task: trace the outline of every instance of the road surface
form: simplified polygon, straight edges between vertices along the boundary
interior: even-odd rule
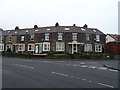
[[[119,61],[109,61],[105,60],[100,61],[96,60],[82,60],[78,61],[62,60],[58,60],[40,59],[35,59],[37,60],[31,59],[23,59],[17,58],[3,57],[2,62],[2,75],[3,73],[2,82],[3,88],[118,88],[118,71],[116,70],[109,69],[104,67],[103,65],[106,64],[117,66],[118,62]]]

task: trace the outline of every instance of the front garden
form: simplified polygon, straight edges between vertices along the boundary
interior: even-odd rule
[[[120,55],[107,54],[103,53],[76,53],[72,54],[61,52],[50,51],[45,55],[39,54],[41,55],[37,54],[39,55],[36,55],[32,54],[34,55],[27,54],[23,54],[18,52],[18,53],[11,52],[5,51],[6,52],[2,52],[2,56],[14,57],[27,58],[38,58],[53,59],[76,59],[80,60],[78,59],[82,60],[80,59],[84,60],[82,59],[89,60],[98,60],[113,59],[119,59],[120,57]]]

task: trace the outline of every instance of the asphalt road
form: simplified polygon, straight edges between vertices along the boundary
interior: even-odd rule
[[[104,60],[100,61],[91,60],[91,61],[88,60],[74,61],[58,60],[54,61],[56,60],[43,59],[45,60],[39,59],[36,60],[32,59],[25,59],[15,58],[3,57],[2,62],[2,75],[3,73],[2,82],[3,88],[118,88],[118,71],[116,70],[109,69],[104,67],[103,64],[108,64],[112,65],[117,66],[118,62],[119,61],[108,61]]]

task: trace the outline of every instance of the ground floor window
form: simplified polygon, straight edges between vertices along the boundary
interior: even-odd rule
[[[64,43],[62,42],[56,42],[56,51],[64,51]]]
[[[43,51],[50,51],[50,43],[43,43]]]
[[[25,44],[19,44],[18,47],[18,51],[25,51]]]
[[[0,44],[0,51],[4,51],[4,44]]]
[[[95,45],[95,52],[102,52],[102,45]]]
[[[85,44],[84,47],[84,51],[87,52],[92,52],[92,44]]]
[[[33,44],[28,44],[28,51],[34,51],[35,45]]]
[[[6,52],[9,48],[12,52],[12,45],[11,44],[7,44],[6,47]]]

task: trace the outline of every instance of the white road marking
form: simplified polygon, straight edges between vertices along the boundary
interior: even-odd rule
[[[74,76],[69,76],[72,78],[74,78]]]
[[[93,81],[88,81],[91,82]]]
[[[93,69],[98,68],[94,66],[89,66],[87,67]]]
[[[51,73],[59,75],[68,77],[68,75],[62,73],[52,72]]]
[[[97,68],[101,70],[106,70],[108,68],[102,67]]]
[[[81,79],[78,77],[70,76],[62,73],[52,72],[51,73],[63,76],[72,77],[70,78]],[[94,82],[94,83],[98,84],[106,87],[113,88],[115,87],[113,86],[101,83]],[[93,82],[94,81],[88,80],[87,80],[83,78],[83,79],[80,80],[86,81],[90,83],[93,83]]]
[[[87,65],[83,65],[80,67],[89,67]]]
[[[118,70],[115,70],[109,69],[109,71],[116,72],[118,72]]]
[[[114,86],[109,85],[101,83],[97,83],[100,85],[112,88],[114,88]]]
[[[78,65],[71,65],[75,67]]]
[[[34,67],[31,67],[31,69],[34,69]]]
[[[34,67],[24,65],[16,64],[12,64],[20,67],[21,67],[27,68],[34,69]]]
[[[82,62],[81,62],[80,64],[86,64]]]
[[[81,79],[85,81],[87,79]]]

